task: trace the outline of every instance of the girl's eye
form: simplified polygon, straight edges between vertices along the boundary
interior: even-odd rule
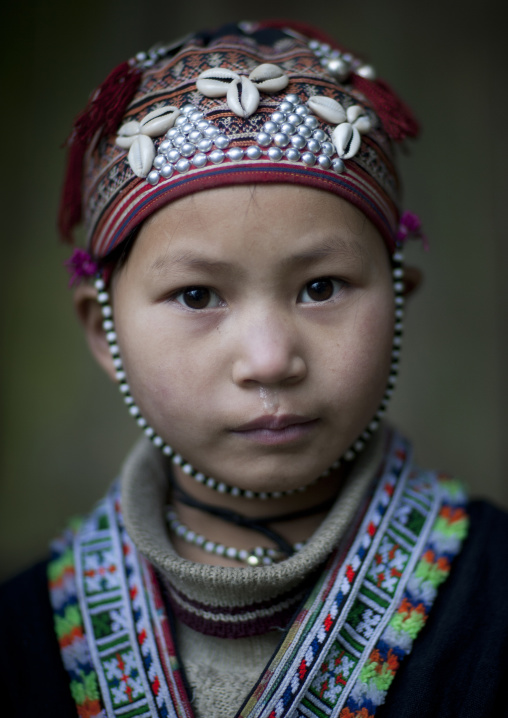
[[[322,277],[307,283],[300,294],[299,301],[303,303],[324,302],[336,296],[343,288],[344,282],[336,279],[332,279],[328,277]]]
[[[194,310],[213,308],[220,306],[220,298],[214,291],[206,287],[198,286],[194,287],[189,287],[181,291],[175,295],[175,300],[187,308],[196,309]]]

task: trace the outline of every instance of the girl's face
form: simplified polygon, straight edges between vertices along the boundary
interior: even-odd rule
[[[113,304],[118,341],[132,394],[147,421],[165,441],[199,470],[229,484],[258,491],[295,488],[311,482],[344,453],[373,417],[384,394],[391,360],[394,308],[390,261],[379,232],[356,208],[329,192],[287,185],[261,185],[211,189],[182,198],[158,211],[142,228],[127,262],[114,281]]]

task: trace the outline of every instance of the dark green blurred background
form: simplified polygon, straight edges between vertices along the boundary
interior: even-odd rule
[[[284,16],[318,24],[374,64],[414,109],[425,127],[422,137],[400,161],[406,182],[406,206],[423,216],[432,251],[426,253],[417,245],[409,252],[411,260],[425,269],[426,282],[410,306],[401,379],[391,411],[392,419],[414,439],[420,462],[451,471],[468,482],[473,494],[487,496],[508,508],[506,409],[508,401],[508,289],[508,199],[506,175],[508,130],[506,4],[495,0],[483,2],[334,1],[310,0],[239,2],[163,2],[152,0],[87,0],[10,3],[2,12],[2,260],[2,397],[0,515],[0,576],[7,576],[46,553],[47,540],[58,532],[70,515],[86,511],[104,491],[138,433],[114,388],[92,363],[74,317],[62,263],[70,253],[56,242],[55,219],[64,155],[59,148],[91,90],[103,80],[113,66],[159,40],[174,39],[190,31],[231,20]]]

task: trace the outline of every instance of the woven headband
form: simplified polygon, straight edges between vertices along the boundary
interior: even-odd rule
[[[378,229],[391,252],[396,246],[400,217],[399,181],[393,158],[393,142],[416,136],[419,129],[412,115],[383,80],[376,79],[374,70],[312,28],[288,22],[231,24],[211,33],[200,33],[140,55],[115,69],[98,89],[76,121],[69,142],[69,157],[60,213],[60,229],[64,238],[72,242],[73,226],[84,220],[88,251],[94,261],[107,257],[141,222],[170,201],[207,188],[248,183],[290,183],[324,189],[345,198],[360,209]]]

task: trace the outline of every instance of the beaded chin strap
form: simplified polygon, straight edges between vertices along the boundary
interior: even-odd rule
[[[109,293],[103,278],[99,275],[95,280],[98,301],[101,306],[103,318],[103,326],[115,368],[120,391],[131,415],[153,444],[187,475],[191,476],[198,482],[220,493],[251,499],[255,498],[259,499],[278,498],[305,490],[307,485],[294,490],[267,492],[258,492],[228,485],[204,474],[196,469],[170,446],[146,421],[131,394],[118,345]],[[394,294],[395,320],[392,353],[392,360],[386,389],[379,407],[370,423],[341,458],[347,462],[351,462],[364,447],[379,426],[393,392],[397,377],[403,329],[404,299],[404,271],[402,266],[403,256],[401,250],[397,250],[391,257]],[[340,458],[320,476],[325,476],[340,466]]]

